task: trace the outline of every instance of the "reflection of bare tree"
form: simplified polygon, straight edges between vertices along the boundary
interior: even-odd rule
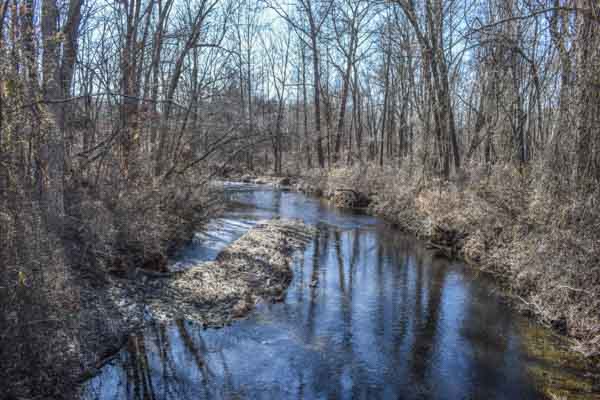
[[[409,303],[409,271],[411,267],[411,258],[406,245],[406,241],[399,241],[398,248],[394,262],[397,267],[393,269],[395,275],[393,281],[396,282],[392,297],[392,302],[395,311],[394,315],[394,319],[399,326],[395,331],[393,338],[395,359],[398,359],[400,349],[407,332],[408,325],[407,321],[408,317]],[[400,293],[400,299],[398,297]]]
[[[146,341],[143,335],[139,341],[140,364],[142,368],[143,372],[143,377],[144,398],[146,400],[151,400],[156,398],[153,387],[152,378],[152,372],[148,360],[148,353],[146,349]]]
[[[234,391],[233,373],[232,373],[230,368],[225,358],[224,353],[222,350],[218,352],[223,366],[224,382],[224,389],[225,393],[233,393]]]
[[[167,382],[168,372],[168,354],[170,347],[170,342],[167,334],[167,330],[165,324],[155,324],[158,328],[155,335],[156,341],[156,347],[157,347],[161,363],[162,373],[162,378],[163,382]]]
[[[340,233],[337,229],[334,233],[336,257],[337,261],[340,290],[344,296],[346,292],[345,285],[345,276],[344,269],[345,269],[343,256],[342,253],[342,243]]]
[[[153,385],[152,378],[152,371],[149,364],[148,357],[148,352],[146,349],[146,342],[144,338],[140,342],[140,351],[142,364],[145,377],[144,381],[144,390],[145,396],[145,400],[150,400],[156,398]]]
[[[319,281],[320,246],[320,242],[321,230],[319,230],[315,236],[313,243],[313,249],[312,266],[310,288],[310,299],[307,318],[307,334],[314,336],[314,330],[315,306]]]
[[[178,391],[177,387],[171,384],[171,378],[177,376],[177,360],[173,360],[169,355],[173,347],[177,347],[177,344],[171,342],[172,338],[169,334],[169,330],[168,325],[160,324],[156,337],[156,343],[157,350],[160,355],[161,368],[163,372],[162,375],[162,382],[163,392],[162,397],[170,399],[181,397],[181,390]]]
[[[298,381],[299,385],[298,392],[298,397],[296,397],[300,400],[305,398],[304,395],[304,374],[302,369],[298,369],[298,375],[299,373]]]
[[[296,289],[296,300],[300,303],[302,303],[304,299],[304,290],[305,278],[304,273],[306,266],[307,259],[305,256],[306,252],[302,252],[300,257],[297,263],[297,269],[296,273],[298,277],[297,282],[299,282],[299,288]]]
[[[152,400],[158,398],[179,398],[185,390],[171,384],[171,379],[177,376],[175,365],[177,361],[170,358],[170,337],[166,326],[157,324],[148,329],[145,333],[138,333],[130,336],[125,348],[125,359],[122,367],[126,374],[125,390],[129,399],[136,400]],[[200,371],[205,377],[208,375],[201,356],[201,351],[197,350],[196,346],[187,331],[183,323],[178,322],[176,326],[180,335],[182,343],[193,357]],[[155,346],[161,372],[160,375],[152,374],[157,371],[156,365],[151,365],[149,361],[150,352],[148,346],[150,340]],[[152,377],[160,376],[161,395],[157,396],[155,392],[155,385]]]
[[[349,286],[350,286],[349,290],[352,292],[354,275],[358,261],[360,260],[361,252],[360,239],[361,229],[357,228],[353,230],[352,239],[352,253],[350,258]]]
[[[205,360],[203,354],[207,353],[206,347],[201,337],[198,336],[199,345],[197,345],[188,332],[183,320],[178,320],[176,323],[177,328],[185,348],[192,357],[198,369],[202,376],[204,384],[202,386],[208,399],[210,398],[208,388],[213,379],[214,375]]]
[[[330,246],[330,237],[334,229],[331,225],[326,225],[322,231],[323,236],[323,240],[321,243],[321,247],[320,256],[318,260],[318,266],[317,271],[322,275],[320,278],[323,282],[327,282],[327,276],[329,268],[329,259],[328,261]],[[320,292],[321,295],[326,297],[328,293],[325,289]]]
[[[385,287],[384,265],[385,259],[385,250],[383,244],[379,241],[377,235],[373,238],[377,243],[376,259],[374,260],[377,290],[376,292],[377,300],[377,306],[376,321],[373,325],[375,337],[380,338],[377,342],[378,347],[378,351],[383,352],[385,351],[384,337],[378,335],[379,332],[384,332],[386,323],[387,323],[385,316],[385,305],[388,300],[386,296]]]
[[[420,307],[422,293],[427,290],[427,303],[424,311],[424,315],[420,312],[415,314],[419,316],[418,323],[415,327],[416,331],[415,341],[412,348],[411,374],[416,384],[425,389],[431,389],[425,380],[427,376],[428,370],[432,363],[432,355],[435,351],[435,338],[438,328],[440,313],[442,306],[443,291],[445,284],[445,279],[447,272],[447,267],[446,263],[439,260],[433,260],[428,267],[431,274],[426,281],[427,288],[423,285],[422,276],[423,264],[417,266],[417,271],[418,281],[416,286],[418,303],[417,306]]]
[[[508,363],[512,367],[506,372],[520,375],[518,360],[507,361],[504,357],[515,355],[509,350],[512,326],[510,316],[503,310],[502,306],[494,296],[490,296],[487,288],[478,284],[472,285],[473,282],[465,282],[465,290],[469,291],[468,301],[465,305],[465,316],[462,320],[462,325],[458,328],[462,336],[468,339],[465,343],[472,355],[472,377],[470,381],[473,385],[470,391],[481,393],[493,393],[503,386],[507,380],[507,376],[498,372],[498,367]],[[486,385],[480,385],[483,381]],[[516,381],[519,376],[515,376]]]
[[[288,340],[269,342],[291,365],[277,377],[278,371],[270,371],[259,364],[261,381],[273,377],[274,388],[256,387],[256,377],[234,361],[247,350],[247,340],[221,342],[213,340],[212,332],[197,332],[193,325],[179,321],[169,328],[156,324],[129,344],[128,368],[129,399],[174,399],[243,397],[246,391],[263,390],[275,397],[284,381],[287,397],[303,398],[314,396],[337,398],[345,394],[365,398],[379,398],[394,394],[430,395],[438,369],[447,367],[448,357],[438,357],[442,349],[436,348],[439,343],[454,339],[440,322],[446,311],[457,311],[452,306],[445,308],[444,299],[456,290],[454,276],[448,279],[448,262],[441,259],[431,260],[429,253],[410,240],[389,231],[360,227],[346,232],[323,224],[302,257],[296,264],[296,292],[289,299],[299,298],[268,311],[281,320],[269,327],[265,334],[268,338],[273,329],[279,329],[287,324],[298,342],[292,349],[283,348],[281,343],[290,344]],[[461,365],[469,374],[469,382],[452,382],[463,394],[503,393],[502,379],[507,380],[504,372],[494,375],[492,360],[497,364],[506,363],[505,357],[513,354],[506,343],[479,336],[495,329],[510,334],[510,316],[496,322],[496,308],[489,304],[474,303],[479,296],[471,292],[480,286],[474,288],[468,288],[468,302],[464,306],[468,315],[462,321],[462,336],[471,333],[467,344],[459,343],[459,351],[467,348],[466,366]],[[242,331],[235,334],[243,339],[257,332],[262,340],[263,330],[244,332],[247,327],[256,328],[250,320],[240,324]],[[516,372],[509,376],[511,384],[519,379]],[[324,356],[316,355],[320,349],[326,350]],[[367,385],[381,380],[385,385]],[[155,373],[150,375],[149,358]],[[449,384],[442,376],[439,385]],[[211,352],[209,352],[205,340],[210,340]],[[328,278],[324,271],[333,267]],[[482,321],[490,328],[481,328]]]
[[[148,391],[146,377],[148,370],[145,360],[147,360],[141,352],[145,352],[145,348],[142,344],[141,348],[139,344],[144,342],[144,337],[143,333],[138,333],[130,336],[126,344],[127,350],[127,359],[125,365],[125,370],[127,374],[127,388],[128,398],[136,400],[141,400],[150,399],[151,392]]]
[[[360,237],[360,229],[356,229],[348,233],[348,242],[352,241],[352,253],[340,252],[344,241],[340,239],[340,235],[336,231],[336,247],[338,250],[338,267],[340,270],[340,283],[341,299],[340,307],[343,337],[342,338],[342,350],[345,354],[348,360],[355,360],[354,348],[352,344],[353,330],[353,297],[355,268],[359,258],[360,251],[359,247]],[[343,262],[345,258],[349,258],[348,267],[348,284],[346,288],[345,283],[345,266]],[[343,385],[343,380],[338,378],[338,394],[344,393],[346,389]],[[340,371],[340,375],[344,373],[344,370],[353,368],[352,362],[343,366]]]
[[[347,290],[343,290],[345,285],[341,284],[341,290],[343,294],[342,298],[341,309],[342,319],[344,331],[343,342],[344,351],[345,351],[352,355],[352,343],[351,339],[352,335],[352,322],[353,300],[353,281],[354,267],[353,262],[356,263],[357,256],[354,254],[350,258],[348,276],[348,286]],[[343,262],[343,257],[338,254],[338,268],[341,264],[340,273],[340,282],[344,282],[344,272],[345,268]],[[358,230],[354,230],[347,235],[352,238],[353,253],[358,239]],[[336,237],[338,248],[342,248],[343,240],[340,244],[339,236],[339,232]],[[350,357],[352,360],[353,356]]]
[[[184,345],[194,360],[199,371],[203,372],[206,365],[204,361],[203,356],[197,349],[195,344],[192,339],[188,333],[183,320],[180,319],[176,321],[176,325],[180,336]]]

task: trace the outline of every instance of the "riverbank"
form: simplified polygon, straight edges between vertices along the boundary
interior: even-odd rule
[[[7,346],[14,342],[19,352],[29,358],[37,353],[47,361],[48,366],[21,364],[21,375],[12,375],[13,382],[2,386],[6,396],[17,399],[24,398],[77,398],[77,383],[93,377],[104,365],[112,360],[126,343],[129,335],[144,327],[148,321],[167,322],[178,320],[196,321],[206,327],[220,327],[245,316],[261,301],[271,302],[281,300],[293,275],[289,266],[294,251],[303,247],[312,236],[312,229],[298,221],[290,220],[261,221],[243,236],[220,252],[216,260],[199,264],[180,272],[149,270],[142,264],[128,270],[126,274],[87,269],[65,270],[64,275],[71,292],[62,302],[62,314],[39,316],[29,326],[36,338],[44,332],[53,349],[47,349],[46,342],[28,341],[22,343],[28,336],[17,333],[2,341],[3,354],[8,354]],[[22,290],[33,293],[27,287]]]
[[[479,271],[483,271],[497,282],[503,296],[511,305],[527,317],[519,324],[525,351],[530,359],[529,372],[549,399],[596,399],[600,390],[600,369],[597,304],[600,298],[598,287],[598,243],[594,241],[594,232],[598,232],[597,217],[593,209],[582,208],[582,200],[575,195],[553,198],[546,193],[535,191],[517,176],[513,176],[513,185],[502,184],[511,177],[492,175],[477,185],[434,182],[424,183],[371,166],[358,170],[339,169],[328,172],[314,171],[302,177],[286,176],[287,188],[325,199],[337,207],[352,209],[383,218],[395,226],[428,242],[432,250],[445,257],[461,259]],[[249,181],[280,187],[281,177],[260,177]]]
[[[85,319],[90,324],[82,333],[90,335],[85,342],[88,346],[82,349],[84,372],[79,379],[84,380],[94,375],[121,347],[128,334],[139,328],[148,320],[163,323],[179,320],[194,321],[205,327],[220,327],[245,316],[261,301],[272,302],[281,300],[292,278],[290,266],[293,252],[304,247],[311,237],[313,229],[296,220],[272,220],[261,222],[221,252],[214,261],[204,262],[184,271],[160,274],[137,270],[138,279],[125,281],[113,279],[101,294],[100,298],[97,290],[86,290],[86,296],[98,298],[97,304],[89,308]],[[110,332],[110,340],[106,340],[105,332],[109,326],[118,327]]]
[[[111,279],[101,292],[90,288],[83,292],[88,300],[95,298],[95,302],[87,302],[85,321],[89,324],[81,332],[88,335],[81,353],[83,370],[79,380],[87,379],[95,374],[121,347],[128,334],[142,326],[145,321],[167,322],[181,319],[200,323],[206,327],[220,327],[248,314],[259,301],[280,301],[293,275],[289,266],[294,251],[302,248],[310,240],[312,229],[298,221],[288,220],[274,220],[261,222],[221,252],[216,260],[203,263],[181,272],[158,274],[137,270],[138,279],[130,280]]]
[[[402,229],[428,241],[437,252],[448,257],[457,257],[495,277],[518,309],[536,318],[539,322],[570,339],[574,350],[588,357],[597,358],[600,354],[600,236],[600,221],[596,193],[562,193],[550,184],[544,187],[535,187],[526,176],[514,170],[495,170],[481,176],[465,176],[453,182],[434,180],[416,179],[403,172],[366,164],[361,167],[333,169],[329,172],[316,170],[302,176],[285,178],[285,182],[301,192],[326,198],[338,207],[360,209],[372,215],[380,216]],[[281,178],[263,176],[248,181],[281,186]]]
[[[24,197],[0,210],[0,258],[4,267],[0,279],[0,386],[5,397],[22,399],[53,398],[72,398],[72,379],[93,362],[85,354],[103,353],[120,344],[121,332],[137,324],[141,317],[130,321],[120,313],[123,306],[133,309],[126,315],[140,315],[129,302],[122,306],[112,300],[126,297],[142,278],[137,273],[139,268],[158,273],[166,271],[168,257],[193,238],[194,230],[200,229],[210,216],[220,211],[223,192],[208,185],[203,174],[179,176],[167,182],[158,182],[151,176],[140,174],[126,181],[109,181],[73,173],[65,182],[64,215],[49,219],[42,202]]]

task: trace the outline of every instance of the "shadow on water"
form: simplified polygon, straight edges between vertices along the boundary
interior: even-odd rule
[[[319,228],[312,242],[294,261],[294,277],[284,302],[279,304],[261,304],[249,318],[219,330],[201,328],[184,320],[165,327],[151,323],[145,331],[133,336],[114,362],[108,365],[83,387],[83,399],[211,399],[260,398],[469,399],[529,399],[542,398],[527,374],[527,355],[523,349],[518,320],[494,295],[489,282],[475,277],[460,264],[435,257],[416,240],[391,229],[375,218],[336,211],[316,200],[297,194],[255,188],[230,191],[230,201],[253,206],[233,208],[184,252],[174,265],[181,267],[215,257],[219,250],[251,228],[257,220],[272,217],[301,218]]]

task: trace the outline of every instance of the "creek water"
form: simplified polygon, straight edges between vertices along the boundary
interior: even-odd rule
[[[84,385],[81,397],[86,400],[127,399],[333,399],[536,399],[542,397],[528,373],[529,358],[525,351],[519,327],[523,320],[501,302],[494,292],[494,284],[460,263],[436,257],[423,243],[390,227],[380,219],[334,209],[319,201],[300,194],[247,185],[226,185],[232,206],[222,217],[213,221],[175,261],[173,267],[178,270],[215,257],[219,251],[249,229],[259,220],[272,217],[299,218],[318,227],[317,233],[305,250],[295,255],[293,265],[294,277],[283,303],[261,304],[246,318],[222,329],[206,329],[185,321],[163,326],[150,322],[145,330],[134,335],[116,358]]]

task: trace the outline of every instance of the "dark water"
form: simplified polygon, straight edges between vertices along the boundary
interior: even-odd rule
[[[220,249],[251,227],[257,220],[275,216],[301,218],[318,227],[318,233],[305,251],[296,256],[293,267],[295,274],[284,304],[261,304],[248,318],[220,330],[206,330],[184,321],[166,327],[151,323],[145,331],[132,337],[117,358],[83,388],[83,399],[350,399],[525,399],[540,398],[527,374],[526,358],[514,315],[493,295],[493,285],[457,263],[437,258],[419,242],[390,228],[379,219],[342,212],[299,194],[241,186],[230,188],[232,200],[240,205],[212,224],[208,232],[183,253],[175,267],[182,268],[199,261],[214,258]]]

